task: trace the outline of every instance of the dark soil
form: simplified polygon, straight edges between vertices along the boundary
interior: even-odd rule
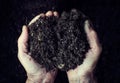
[[[53,17],[55,16],[49,17],[43,17],[45,18],[40,17],[37,21],[27,27],[29,27],[29,51],[31,52],[31,56],[40,64],[44,66],[42,67],[46,67],[47,71],[52,70],[50,69],[58,68],[64,71],[68,71],[70,69],[74,69],[78,65],[82,64],[84,57],[85,59],[85,54],[90,48],[90,47],[87,40],[86,34],[84,30],[84,23],[88,18],[78,10],[73,9],[69,12],[63,12],[59,18]]]

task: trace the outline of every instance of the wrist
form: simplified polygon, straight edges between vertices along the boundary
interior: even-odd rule
[[[28,78],[27,77],[26,83],[43,83],[39,80],[32,80]]]
[[[80,76],[80,82],[83,83],[96,83],[96,81],[95,81],[93,73],[91,72],[92,73],[88,73],[84,75]]]
[[[28,75],[26,82],[27,83],[42,83],[43,79],[41,78],[39,77],[41,76],[33,75]]]
[[[84,73],[80,75],[74,75],[68,76],[69,83],[96,83],[95,78],[94,80],[93,72],[88,72],[90,73],[86,72],[88,73]]]
[[[35,80],[27,78],[26,83],[54,83],[54,80],[45,80],[47,79],[41,80]]]
[[[54,83],[55,77],[56,76],[51,76],[47,75],[49,76],[45,75],[41,75],[43,74],[37,75],[35,75],[27,74],[28,77],[27,78],[26,83]]]
[[[81,78],[93,77],[93,72],[92,72],[86,71],[88,72],[83,72],[82,74],[82,71],[79,75],[80,79]]]

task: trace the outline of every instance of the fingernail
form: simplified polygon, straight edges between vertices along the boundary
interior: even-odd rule
[[[55,11],[53,12],[54,16],[58,17],[59,16],[57,11]]]
[[[52,11],[48,11],[46,14],[46,16],[52,16],[53,14],[53,12]]]

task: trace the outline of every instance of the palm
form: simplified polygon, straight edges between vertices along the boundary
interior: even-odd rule
[[[78,66],[73,70],[70,70],[66,73],[68,74],[68,78],[71,78],[69,79],[74,78],[78,77],[83,76],[90,73],[91,72],[92,72],[95,67],[98,60],[99,56],[101,52],[101,48],[97,38],[97,34],[96,33],[91,27],[88,20],[87,22],[86,20],[85,25],[84,29],[85,27],[85,31],[87,35],[87,36],[91,49],[86,53],[86,57],[83,62],[84,63]],[[75,76],[77,77],[74,77]]]
[[[22,34],[20,36],[18,40],[18,58],[25,69],[29,77],[30,76],[32,79],[33,77],[33,76],[38,78],[35,79],[41,79],[41,80],[45,79],[49,80],[55,78],[57,71],[58,70],[52,70],[48,72],[47,73],[46,68],[43,68],[42,65],[38,64],[30,55],[30,54],[27,49],[28,43],[27,44],[28,40],[28,30],[26,26],[23,26]],[[36,21],[40,16],[44,16],[44,14],[41,14],[37,16],[28,24],[30,24]],[[49,12],[46,13],[46,16],[49,16],[53,14],[49,11]],[[54,13],[55,17],[57,14],[55,11]]]

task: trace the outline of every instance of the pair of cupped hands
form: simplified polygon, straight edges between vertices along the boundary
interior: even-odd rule
[[[69,83],[95,83],[95,81],[93,77],[94,77],[93,75],[93,71],[96,65],[100,55],[101,51],[101,46],[98,40],[97,34],[96,33],[91,26],[89,21],[87,19],[85,22],[84,28],[87,35],[87,38],[89,42],[90,46],[91,49],[86,53],[86,57],[81,65],[79,65],[74,69],[70,69],[69,71],[65,71],[67,72],[67,76],[68,76]],[[29,53],[27,48],[28,46],[28,27],[24,25],[22,29],[22,32],[18,40],[18,58],[21,63],[26,71],[27,75],[27,78],[26,83],[54,83],[55,78],[57,74],[58,69],[54,69],[52,70],[47,72],[46,69],[47,68],[44,68],[39,64],[30,56],[30,51]],[[47,17],[54,16],[59,17],[58,13],[55,11],[48,11],[46,14],[42,13],[38,15],[34,18],[33,19],[29,24],[29,25],[33,23],[38,19],[40,18],[38,17]]]

